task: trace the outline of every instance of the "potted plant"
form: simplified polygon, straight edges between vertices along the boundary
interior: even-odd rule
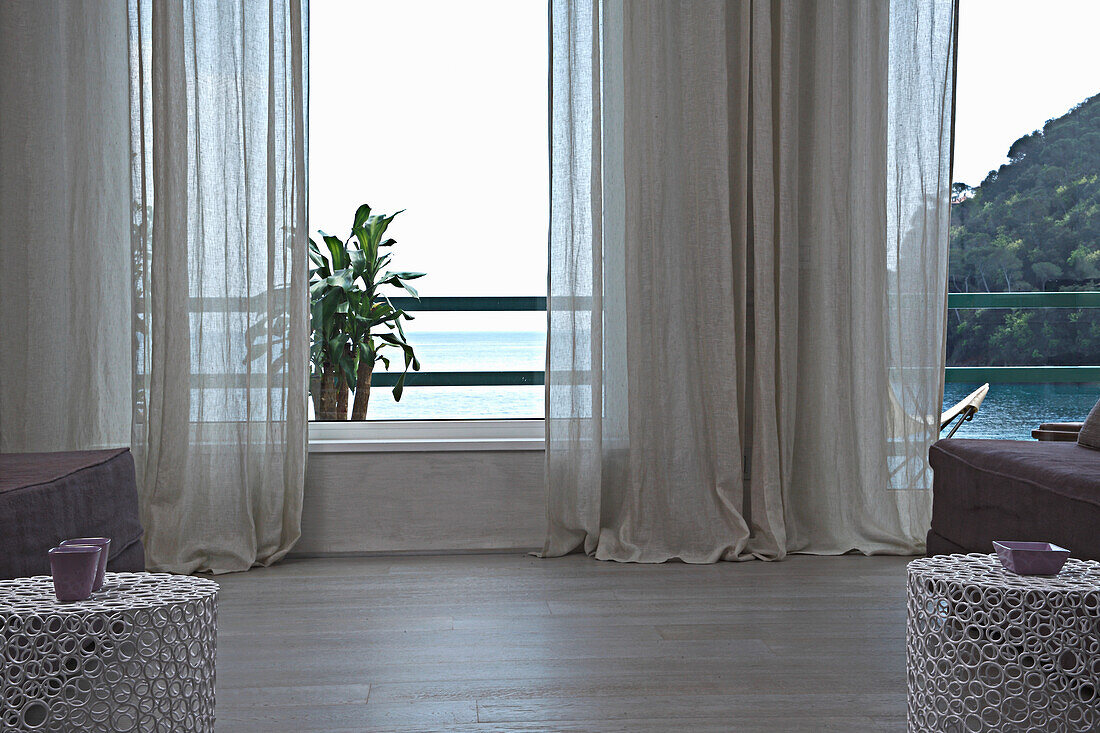
[[[388,370],[391,362],[383,350],[396,349],[403,353],[404,368],[393,389],[394,400],[401,400],[405,378],[410,367],[417,372],[421,366],[403,330],[402,321],[414,319],[408,313],[394,306],[383,289],[389,287],[401,289],[417,298],[417,292],[407,281],[424,276],[417,272],[392,272],[386,269],[393,253],[384,251],[395,244],[394,238],[382,240],[388,227],[400,211],[390,216],[373,215],[366,203],[356,210],[350,236],[345,240],[320,232],[324,248],[311,238],[309,242],[311,327],[311,391],[317,420],[348,420],[348,395],[354,393],[351,420],[366,420],[371,378],[376,363],[381,361]]]

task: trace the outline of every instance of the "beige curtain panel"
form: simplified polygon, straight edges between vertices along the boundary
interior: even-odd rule
[[[0,52],[0,452],[80,450],[127,445],[130,431],[130,391],[129,121],[126,0],[7,0],[0,3],[0,28],[4,29]]]
[[[790,553],[910,553],[922,550],[932,502],[926,452],[937,433],[943,381],[954,19],[952,2],[931,0],[881,2],[553,0],[550,281],[547,386],[548,533],[544,555],[583,551],[601,559],[644,562],[779,559]]]
[[[280,559],[299,537],[307,431],[308,300],[306,278],[306,14],[303,0],[246,0],[179,3],[131,0],[129,5],[131,114],[133,302],[133,447],[138,472],[147,561],[152,568],[176,572],[243,570]]]

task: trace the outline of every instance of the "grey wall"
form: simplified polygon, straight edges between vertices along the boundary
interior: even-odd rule
[[[438,552],[490,550],[528,550],[541,547],[545,530],[544,457],[543,451],[457,451],[449,452],[415,452],[311,453],[307,467],[301,538],[291,554]]]

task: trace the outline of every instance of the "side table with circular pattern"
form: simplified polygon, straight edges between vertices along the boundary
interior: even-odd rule
[[[144,573],[107,573],[103,588],[85,602],[58,602],[49,575],[0,581],[0,730],[64,732],[73,731],[207,733],[214,729],[214,703],[217,584],[210,580],[186,576]]]
[[[907,643],[908,721],[910,733],[964,733],[988,731],[1041,731],[1045,733],[1100,731],[1100,563],[1070,559],[1057,576],[1021,576],[1004,569],[995,555],[970,554],[927,557],[910,562],[907,571]]]

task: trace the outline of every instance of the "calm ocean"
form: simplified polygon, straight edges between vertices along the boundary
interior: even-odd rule
[[[1100,384],[994,384],[974,420],[960,428],[955,437],[1030,439],[1030,431],[1041,422],[1082,420],[1100,395]],[[370,419],[539,418],[544,415],[543,387],[539,386],[519,387],[409,387],[399,403],[395,403],[387,390],[378,388],[372,396],[369,413]],[[534,331],[500,332],[472,332],[450,331],[410,333],[410,341],[415,347],[424,371],[539,371],[544,368],[545,338],[543,333]],[[976,384],[948,383],[945,388],[944,406],[951,406],[977,388]]]
[[[972,421],[961,426],[954,437],[966,438],[1031,439],[1031,431],[1044,422],[1082,421],[1100,396],[1100,384],[1002,384],[991,384],[989,393]],[[945,408],[955,404],[981,385],[948,382],[945,386]]]
[[[368,414],[369,419],[411,420],[420,419],[495,419],[540,418],[544,416],[544,389],[540,386],[479,387],[410,387],[405,390],[400,403],[395,403],[388,389],[373,389]],[[433,332],[417,332],[409,328],[409,337],[424,371],[540,371],[544,370],[545,336],[542,332],[528,331],[471,332],[461,331]]]

